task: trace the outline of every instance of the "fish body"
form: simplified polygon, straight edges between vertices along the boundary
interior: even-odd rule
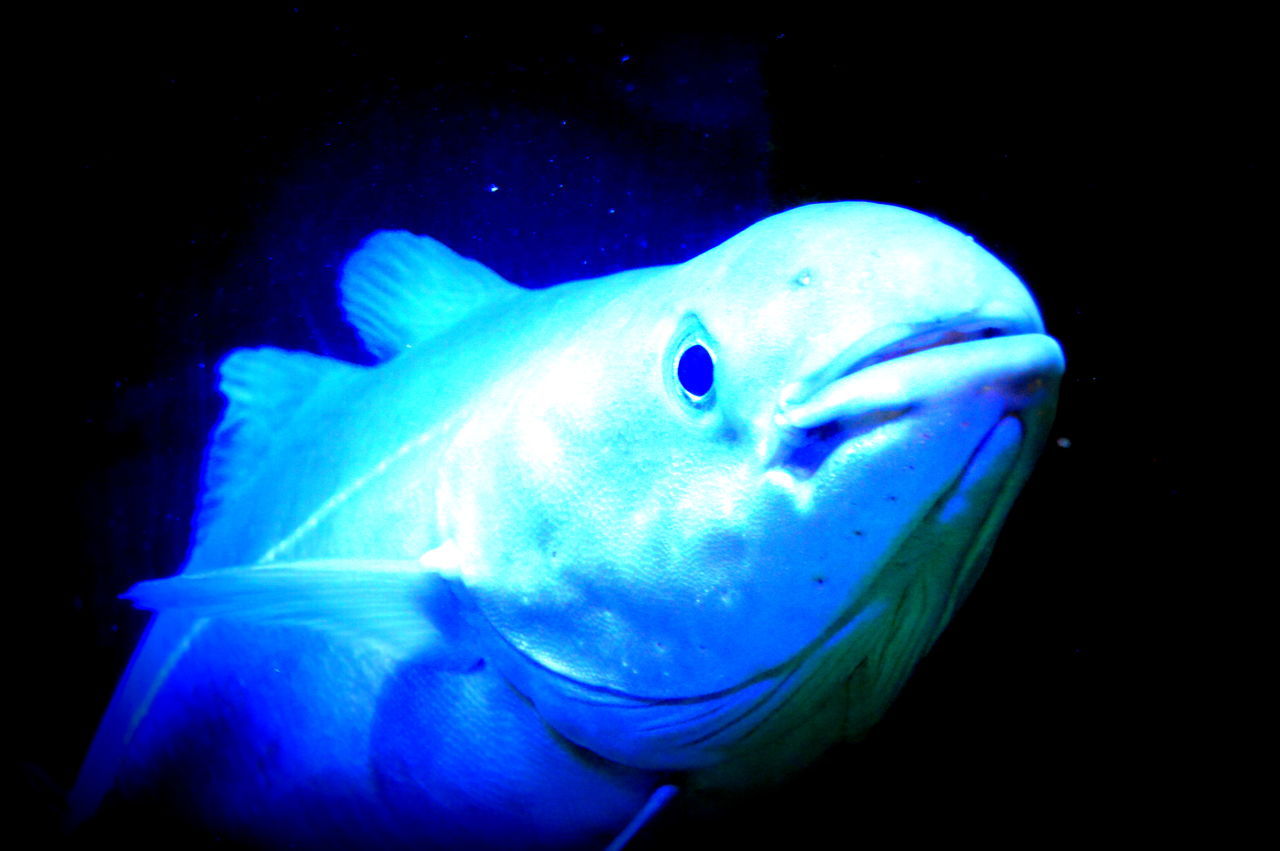
[[[1021,281],[966,235],[904,208],[850,202],[807,206],[769,218],[686,264],[639,270],[537,290],[519,288],[428,238],[395,231],[375,234],[347,261],[341,285],[346,313],[380,363],[368,368],[281,349],[237,350],[220,367],[228,409],[211,442],[191,558],[178,576],[139,584],[127,596],[156,613],[109,707],[72,796],[73,817],[86,818],[104,796],[155,802],[228,836],[276,846],[590,846],[625,840],[679,790],[747,786],[784,775],[873,725],[971,586],[1048,430],[1064,360]]]

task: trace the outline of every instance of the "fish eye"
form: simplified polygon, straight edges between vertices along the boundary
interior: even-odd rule
[[[683,350],[677,364],[677,377],[685,392],[695,400],[702,398],[711,390],[714,380],[714,361],[706,347],[698,343],[694,343]]]
[[[662,370],[667,391],[683,411],[696,417],[711,410],[716,405],[716,341],[695,314],[686,314],[676,327],[662,355]]]

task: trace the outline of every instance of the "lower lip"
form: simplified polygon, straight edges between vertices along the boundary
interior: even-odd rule
[[[1017,417],[1009,416],[1002,419],[987,435],[966,466],[964,471],[951,493],[936,511],[937,520],[942,523],[948,523],[976,507],[985,510],[985,506],[974,506],[972,497],[980,483],[996,478],[1003,479],[1016,461],[1024,438],[1024,426]]]

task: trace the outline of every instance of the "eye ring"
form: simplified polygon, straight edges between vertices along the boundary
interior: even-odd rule
[[[663,372],[669,393],[680,402],[683,409],[691,413],[705,412],[716,404],[716,346],[712,337],[695,315],[689,314],[682,319],[665,351]]]

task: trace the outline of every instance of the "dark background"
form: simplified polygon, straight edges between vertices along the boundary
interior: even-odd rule
[[[1216,207],[1248,202],[1256,168],[1248,51],[1214,63],[1141,25],[1060,27],[983,40],[948,32],[900,37],[873,25],[677,32],[612,26],[516,26],[462,30],[429,21],[284,8],[249,16],[81,17],[49,43],[40,79],[46,109],[31,170],[51,188],[33,215],[44,273],[31,280],[40,340],[28,450],[17,449],[17,468],[34,469],[28,510],[52,526],[31,565],[19,564],[18,720],[11,764],[21,813],[49,836],[100,714],[146,619],[114,596],[141,579],[171,574],[184,560],[204,441],[221,410],[213,366],[231,347],[269,344],[369,362],[337,308],[336,269],[364,235],[386,226],[430,234],[515,281],[534,286],[690,258],[770,213],[812,201],[863,199],[914,207],[972,234],[1027,281],[1068,358],[1059,416],[1041,463],[1013,511],[983,581],[867,743],[836,751],[803,777],[713,821],[670,812],[657,822],[642,847],[820,837],[1039,841],[1065,837],[1145,835],[1178,783],[1150,673],[1164,646],[1159,598],[1187,560],[1181,531],[1194,527],[1180,384],[1193,366],[1184,323],[1189,267],[1180,260],[1204,211],[1190,196],[1213,195]],[[98,825],[87,836],[165,842],[180,825]]]

